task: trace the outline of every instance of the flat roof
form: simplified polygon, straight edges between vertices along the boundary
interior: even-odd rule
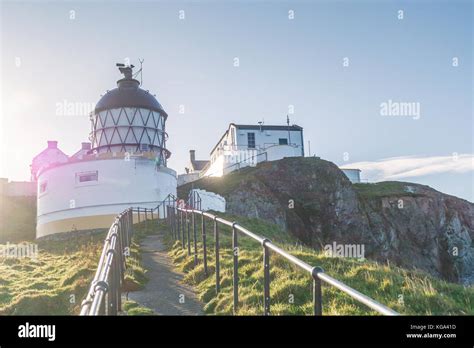
[[[211,154],[213,153],[216,148],[220,143],[225,136],[227,135],[230,128],[232,126],[236,127],[237,129],[260,130],[264,131],[267,130],[280,130],[289,131],[287,130],[294,131],[302,131],[303,129],[302,127],[295,124],[291,126],[283,125],[249,125],[230,123],[228,128],[220,138],[218,142],[216,144],[212,149],[210,153]]]
[[[303,128],[295,124],[290,126],[284,125],[266,125],[262,124],[261,126],[259,125],[248,125],[231,123],[229,126],[233,125],[237,128],[239,129],[264,130],[290,130],[299,131],[303,129]]]

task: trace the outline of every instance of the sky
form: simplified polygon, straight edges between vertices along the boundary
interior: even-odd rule
[[[359,167],[364,181],[400,180],[424,184],[446,193],[474,201],[473,97],[473,5],[471,1],[188,1],[0,1],[1,112],[0,117],[0,176],[15,180],[28,180],[30,159],[45,148],[47,140],[58,140],[60,149],[70,156],[88,139],[90,124],[87,108],[93,106],[106,91],[116,87],[116,82],[121,76],[114,63],[128,61],[137,66],[143,58],[143,87],[155,95],[167,112],[168,149],[173,153],[167,165],[182,174],[188,161],[190,149],[195,149],[197,159],[208,159],[210,151],[231,122],[250,124],[285,124],[288,113],[291,122],[304,127],[306,155],[315,155],[345,167]],[[61,105],[73,105],[74,109],[65,112]],[[411,106],[397,113],[397,107]],[[389,104],[387,113],[381,110]]]

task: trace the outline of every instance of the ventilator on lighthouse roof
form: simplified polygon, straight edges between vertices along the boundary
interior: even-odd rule
[[[116,64],[124,77],[117,81],[117,88],[109,91],[99,100],[91,117],[91,128],[90,139],[92,143],[92,151],[99,153],[106,152],[127,152],[132,154],[137,153],[150,152],[155,153],[158,161],[161,165],[166,165],[166,160],[170,157],[170,153],[166,148],[167,133],[165,125],[168,115],[154,96],[147,91],[140,88],[140,82],[133,77],[133,65]]]

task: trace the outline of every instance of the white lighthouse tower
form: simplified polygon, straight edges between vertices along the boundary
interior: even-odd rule
[[[99,101],[91,115],[91,150],[79,151],[65,161],[47,163],[37,170],[36,175],[38,183],[37,227],[37,238],[58,233],[101,229],[108,228],[117,214],[131,206],[136,206],[153,208],[170,193],[176,195],[176,174],[174,170],[167,168],[167,161],[171,153],[166,147],[166,122],[168,115],[153,95],[140,88],[140,82],[134,79],[132,73],[133,65],[128,66],[117,64],[124,77],[117,81],[117,88],[107,92]]]

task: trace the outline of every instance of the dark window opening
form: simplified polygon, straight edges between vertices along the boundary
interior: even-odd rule
[[[286,138],[279,138],[279,145],[288,145],[288,139]]]
[[[247,133],[248,141],[248,148],[255,148],[255,133]]]
[[[80,174],[76,174],[79,182],[83,182],[98,181],[98,172],[96,171],[97,172],[84,173]]]

